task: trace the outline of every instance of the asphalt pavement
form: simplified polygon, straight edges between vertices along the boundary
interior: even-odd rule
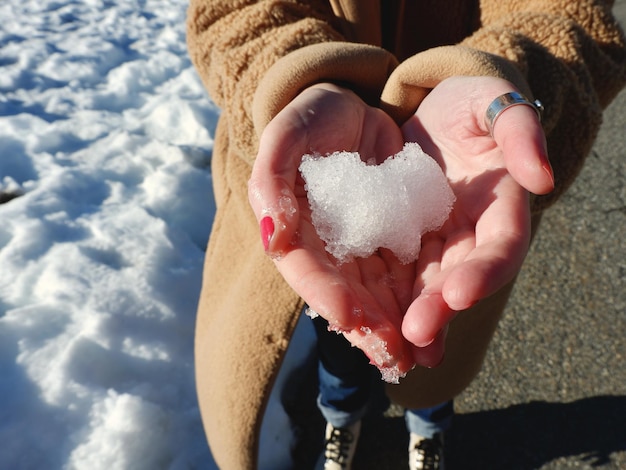
[[[626,469],[626,90],[606,110],[601,132],[582,172],[571,189],[546,212],[504,317],[500,324],[481,373],[473,383],[455,402],[457,414],[452,430],[447,435],[448,470],[485,469]],[[358,468],[385,469],[406,469],[406,432],[402,418],[373,418],[365,425],[359,448]],[[614,11],[622,24],[626,26],[626,0],[617,0]]]

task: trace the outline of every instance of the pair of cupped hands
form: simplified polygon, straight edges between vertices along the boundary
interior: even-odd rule
[[[434,367],[443,360],[447,325],[457,314],[496,292],[516,276],[527,253],[530,236],[529,192],[544,195],[554,188],[554,180],[548,158],[543,131],[535,110],[528,106],[513,106],[501,113],[491,135],[485,122],[485,112],[494,98],[517,89],[508,81],[493,77],[452,77],[441,82],[424,99],[413,116],[400,127],[382,110],[367,105],[353,92],[332,84],[320,83],[305,89],[264,128],[249,185],[249,199],[260,225],[262,242],[282,276],[313,310],[329,322],[329,328],[343,333],[352,344],[361,348],[380,369],[394,369],[402,375],[415,365]],[[404,265],[387,249],[380,249],[371,256],[340,264],[330,256],[312,223],[303,180],[298,170],[302,155],[315,152],[323,155],[338,151],[359,152],[363,160],[374,158],[379,163],[401,150],[405,142],[416,142],[440,165],[457,198],[448,219],[439,230],[424,235],[418,260]]]

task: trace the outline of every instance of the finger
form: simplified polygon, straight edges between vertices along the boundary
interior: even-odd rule
[[[360,282],[364,289],[364,294],[366,293],[375,299],[377,303],[384,312],[391,323],[399,330],[402,317],[402,312],[397,298],[394,289],[396,281],[393,276],[388,270],[386,265],[382,258],[376,255],[373,255],[367,258],[358,258],[355,262],[360,271],[359,276]]]
[[[423,348],[433,343],[441,330],[456,316],[457,312],[451,309],[443,298],[441,293],[434,292],[420,295],[410,306],[405,315],[402,325],[402,333],[405,338],[414,345],[419,348]]]
[[[303,241],[282,257],[275,260],[275,264],[281,274],[287,282],[302,298],[312,310],[327,320],[332,330],[344,332],[359,328],[362,324],[365,307],[361,301],[358,294],[348,281],[328,258],[324,259],[323,248],[321,253],[306,246],[306,241]],[[308,238],[305,233],[302,238]]]
[[[444,245],[444,241],[434,233],[427,233],[422,238],[421,242],[422,244],[416,266],[416,270],[417,276],[415,276],[412,294],[412,298],[417,297],[422,291],[426,285],[427,281],[432,278],[441,271],[441,262],[443,254]]]
[[[255,172],[248,183],[248,194],[250,204],[259,223],[260,235],[265,251],[271,254],[280,255],[290,246],[299,224],[299,206],[291,184],[281,177],[270,177],[264,168]]]
[[[287,249],[297,229],[299,220],[299,208],[296,195],[294,191],[301,157],[306,144],[298,136],[303,135],[303,131],[297,127],[298,120],[293,118],[290,113],[286,112],[279,115],[270,123],[261,136],[259,149],[248,185],[248,195],[250,204],[260,225],[261,237],[266,252],[278,254]]]
[[[468,260],[450,271],[444,283],[441,293],[443,299],[450,308],[457,311],[464,310],[471,307],[481,299],[488,297],[510,282],[518,273],[522,263],[520,255],[514,259],[505,254],[513,250],[518,250],[518,248],[511,248],[509,243],[505,242],[486,247],[477,248],[472,254],[475,258]]]
[[[522,105],[509,107],[501,113],[494,126],[493,133],[494,139],[502,151],[507,169],[513,177],[522,187],[535,194],[546,194],[554,189],[554,176],[548,157],[545,137],[536,112],[530,106]]]
[[[443,361],[445,353],[445,342],[448,330],[448,325],[446,325],[436,336],[432,343],[427,346],[420,348],[419,347],[413,348],[413,358],[416,364],[430,368],[437,367]]]
[[[402,316],[407,309],[413,299],[413,288],[416,277],[416,263],[412,263],[402,264],[391,250],[382,247],[379,251],[381,257],[385,264],[388,273],[385,282],[392,290]]]
[[[376,308],[365,308],[361,327],[345,333],[346,338],[355,346],[360,348],[367,356],[373,364],[381,370],[384,380],[394,382],[412,368],[414,363],[411,349],[398,328],[393,325],[383,313]]]
[[[464,310],[483,298],[491,295],[513,279],[519,271],[528,251],[530,240],[530,214],[528,194],[508,175],[501,181],[496,190],[499,196],[482,213],[475,226],[475,247],[467,253],[463,261],[450,271],[442,289],[442,294],[450,307],[456,310]]]

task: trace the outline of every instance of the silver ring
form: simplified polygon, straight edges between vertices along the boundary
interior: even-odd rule
[[[524,105],[529,106],[534,109],[537,114],[539,120],[541,121],[543,110],[544,108],[542,103],[538,100],[531,101],[519,92],[510,92],[499,96],[488,106],[485,116],[485,123],[491,135],[493,136],[493,130],[497,119],[505,110],[513,106],[520,105]]]

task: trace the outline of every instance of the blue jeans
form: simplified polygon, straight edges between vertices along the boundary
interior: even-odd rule
[[[319,387],[318,406],[326,421],[337,427],[345,427],[363,418],[368,411],[372,403],[384,395],[384,389],[378,370],[369,364],[369,360],[361,350],[352,346],[342,335],[328,331],[328,323],[320,317],[313,320],[317,337],[319,360],[318,367]],[[426,409],[414,409],[405,411],[405,420],[409,431],[428,438],[449,428],[454,413],[452,400]]]

